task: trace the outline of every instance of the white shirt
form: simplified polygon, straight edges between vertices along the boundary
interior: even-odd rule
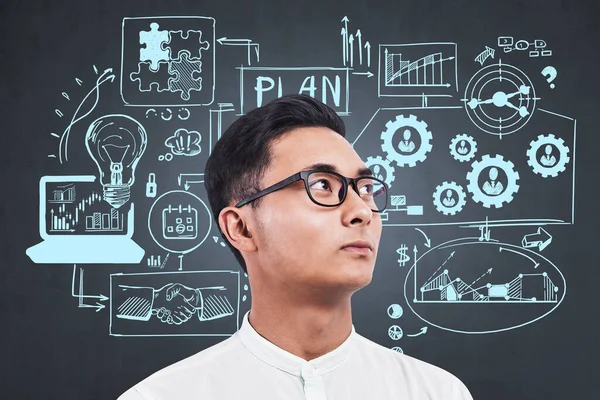
[[[353,324],[351,334],[338,348],[315,359],[307,361],[276,346],[257,333],[248,321],[248,311],[244,317],[241,328],[229,338],[194,355],[167,367],[150,376],[124,393],[119,400],[276,400],[473,400],[465,385],[453,375],[435,366],[382,346],[356,333]]]

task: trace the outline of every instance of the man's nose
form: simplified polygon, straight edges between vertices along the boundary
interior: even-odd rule
[[[348,192],[345,199],[344,203],[350,203],[346,206],[350,208],[350,211],[353,215],[352,220],[355,218],[360,218],[363,222],[367,222],[371,220],[373,212],[370,207],[362,198],[359,193],[357,188],[354,183],[350,183],[348,188]]]

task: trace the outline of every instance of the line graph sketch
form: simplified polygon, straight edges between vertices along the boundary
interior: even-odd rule
[[[456,43],[415,43],[413,44],[383,44],[379,46],[379,82],[378,93],[379,97],[452,97],[458,90]]]
[[[415,245],[413,261],[404,281],[404,294],[408,305],[419,318],[430,325],[453,332],[467,334],[485,334],[505,331],[525,326],[547,316],[559,307],[565,297],[567,286],[564,275],[554,263],[540,254],[527,248],[493,239],[489,233],[478,237],[465,237],[451,240],[430,248],[421,255]],[[481,312],[494,318],[480,318]]]

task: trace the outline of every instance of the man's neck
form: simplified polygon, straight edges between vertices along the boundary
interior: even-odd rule
[[[263,337],[284,350],[308,361],[330,352],[338,347],[349,337],[352,327],[351,304],[349,296],[336,304],[323,305],[302,303],[297,300],[285,301],[270,299],[253,298],[249,321],[253,328]]]

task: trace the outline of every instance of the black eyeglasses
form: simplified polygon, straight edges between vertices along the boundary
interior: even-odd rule
[[[368,206],[369,205],[372,211],[380,213],[386,209],[388,201],[388,187],[385,182],[377,178],[370,176],[360,176],[356,178],[348,178],[338,173],[329,171],[317,170],[310,170],[297,173],[237,203],[235,207],[239,208],[261,197],[273,192],[281,189],[299,180],[303,180],[307,194],[312,201],[318,205],[326,207],[334,207],[342,204],[346,198],[348,191],[348,187],[351,183],[354,190]]]

